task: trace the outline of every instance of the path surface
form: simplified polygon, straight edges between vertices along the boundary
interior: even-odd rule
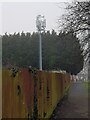
[[[55,119],[62,118],[88,118],[88,90],[85,89],[83,85],[82,81],[77,81],[79,82],[72,83],[72,85],[69,91],[69,93],[68,98],[64,99],[62,102],[62,104],[58,104],[58,105],[51,119],[52,120],[55,118]]]

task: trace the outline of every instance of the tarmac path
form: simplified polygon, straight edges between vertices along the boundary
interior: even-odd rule
[[[74,83],[73,82],[69,91],[68,97],[64,99],[61,103],[58,104],[56,109],[53,114],[51,118],[51,120],[55,119],[64,118],[88,118],[88,90],[86,89],[85,88],[82,82],[83,81],[78,81]]]

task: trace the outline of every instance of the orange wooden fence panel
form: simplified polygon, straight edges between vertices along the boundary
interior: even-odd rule
[[[58,102],[62,99],[65,94],[70,86],[71,82],[70,77],[71,79],[70,74],[66,73],[59,73],[47,71],[39,71],[29,70],[25,68],[21,69],[19,69],[13,76],[13,71],[8,69],[3,69],[2,74],[2,117],[5,118],[49,118],[56,107]]]

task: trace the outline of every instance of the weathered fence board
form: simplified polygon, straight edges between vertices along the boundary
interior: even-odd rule
[[[50,117],[58,102],[62,99],[69,87],[71,83],[70,76],[68,73],[60,73],[41,71],[30,71],[27,69],[21,69],[14,74],[12,71],[13,70],[3,69],[2,74],[2,117],[5,118],[48,118]]]

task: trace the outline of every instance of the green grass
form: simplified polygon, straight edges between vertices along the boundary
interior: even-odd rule
[[[90,92],[90,82],[86,81],[84,81],[83,84],[86,89],[88,89],[89,94]]]

